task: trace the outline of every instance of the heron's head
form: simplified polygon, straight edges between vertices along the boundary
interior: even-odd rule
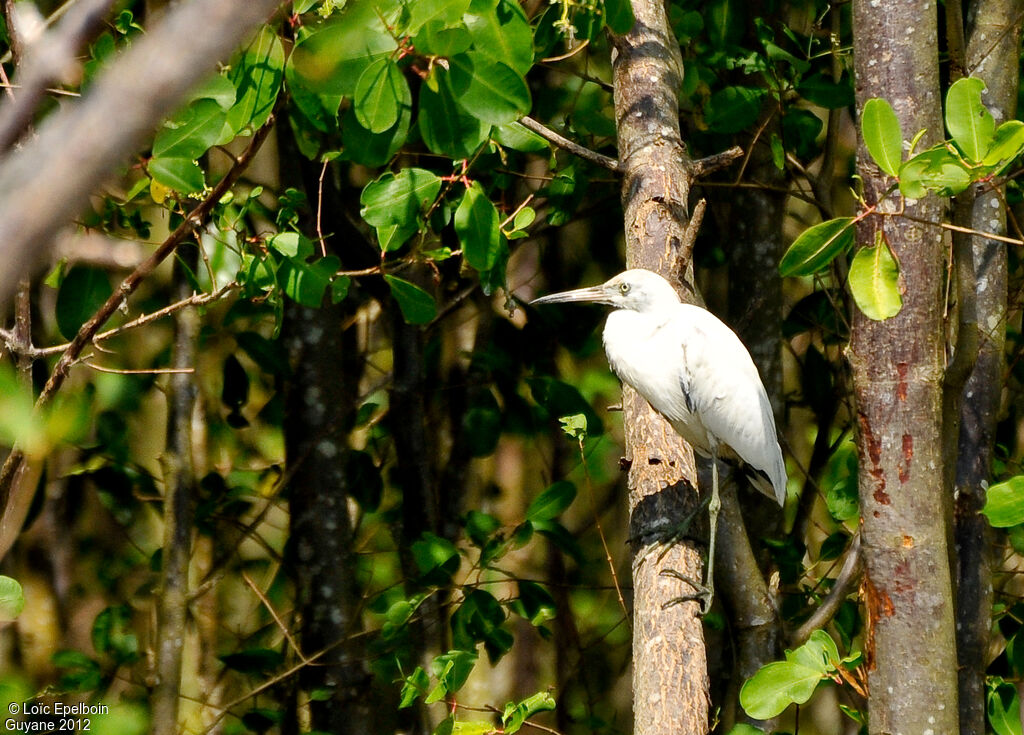
[[[601,285],[547,295],[531,301],[532,306],[555,303],[586,302],[606,304],[618,309],[624,309],[642,312],[653,311],[680,303],[680,298],[670,283],[655,272],[643,269],[631,269],[619,274]]]

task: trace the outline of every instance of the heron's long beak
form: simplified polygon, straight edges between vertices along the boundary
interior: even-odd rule
[[[539,305],[557,303],[584,302],[605,303],[609,303],[609,296],[604,286],[595,286],[551,294],[535,299],[530,302],[531,305]]]

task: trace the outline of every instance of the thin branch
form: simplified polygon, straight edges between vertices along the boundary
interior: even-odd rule
[[[738,146],[734,146],[726,150],[691,162],[690,167],[694,178],[700,178],[730,165],[744,154],[743,149]]]
[[[790,637],[790,644],[794,646],[800,645],[806,641],[814,631],[822,628],[830,621],[846,598],[859,574],[861,565],[861,538],[859,532],[855,537],[847,553],[842,567],[831,590],[816,610]]]
[[[528,116],[524,116],[519,119],[519,123],[556,146],[565,150],[583,159],[614,172],[622,172],[621,164],[617,160],[591,150],[568,139]]]

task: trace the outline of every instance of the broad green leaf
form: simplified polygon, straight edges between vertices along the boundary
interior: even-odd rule
[[[489,735],[495,732],[495,728],[493,722],[482,720],[457,720],[452,724],[451,735]]]
[[[304,259],[310,256],[314,253],[315,247],[312,241],[299,233],[295,232],[282,232],[270,238],[267,243],[270,248],[289,258],[299,258]]]
[[[80,265],[72,268],[64,278],[58,291],[55,308],[56,323],[60,332],[66,339],[72,339],[81,327],[113,293],[109,275],[102,269]]]
[[[399,705],[399,709],[406,708],[415,703],[416,699],[425,695],[428,691],[430,682],[429,677],[422,667],[418,666],[404,681],[401,691],[401,697]]]
[[[947,94],[946,100],[945,123],[954,141],[967,158],[976,162],[982,161],[992,142],[995,131],[995,120],[980,99],[986,84],[979,78],[962,78],[953,83]]]
[[[448,57],[468,50],[472,45],[473,41],[468,29],[463,25],[448,27],[439,21],[434,20],[425,24],[414,40],[414,45],[418,52],[444,57]]]
[[[802,704],[809,700],[823,676],[820,671],[802,666],[789,661],[782,661],[768,664],[762,668],[741,687],[740,694],[740,702],[747,714],[754,719],[766,720],[777,716],[793,703]]]
[[[147,168],[153,179],[168,188],[183,194],[190,194],[203,191],[206,185],[204,173],[202,169],[194,159],[181,157],[154,157],[149,161]]]
[[[410,12],[409,20],[405,30],[408,34],[414,34],[427,24],[432,23],[448,26],[454,25],[460,22],[464,13],[468,11],[470,4],[470,0],[413,0],[409,4]]]
[[[289,60],[290,73],[288,81],[304,87],[313,94],[333,97],[352,96],[361,73],[372,61],[389,56],[397,49],[397,43],[384,23],[395,23],[402,9],[400,2],[379,2],[375,0],[355,0],[347,5],[343,13],[335,15],[321,28],[297,44],[293,50]]]
[[[507,0],[500,0],[489,8],[471,6],[464,19],[473,42],[474,50],[494,62],[503,64],[515,70],[521,78],[533,67],[533,35],[529,24],[518,3]],[[487,5],[482,2],[479,6]]]
[[[417,168],[404,168],[398,174],[386,173],[365,187],[360,198],[361,208],[360,215],[367,223],[375,227],[387,226],[396,224],[406,226],[415,225],[424,211],[435,199],[440,191],[441,181],[436,175],[426,170]]]
[[[603,423],[597,414],[575,386],[549,377],[533,377],[526,380],[535,401],[554,419],[577,414],[583,414],[586,419],[587,432],[589,436],[594,437],[603,433]]]
[[[264,25],[247,46],[232,61],[228,77],[237,90],[236,102],[227,114],[227,127],[236,133],[247,127],[258,128],[266,122],[272,111],[277,98],[284,72],[284,51],[279,38],[272,28]]]
[[[780,273],[783,277],[812,275],[828,265],[835,257],[849,248],[853,244],[854,230],[854,217],[844,217],[825,221],[807,229],[796,239],[781,259],[779,267]]]
[[[503,730],[506,735],[511,735],[519,731],[526,720],[538,712],[555,710],[556,706],[555,698],[548,692],[539,692],[517,703],[510,702],[505,706],[502,716]]]
[[[0,575],[0,622],[10,622],[17,618],[25,607],[24,593],[21,584],[11,577]]]
[[[227,77],[218,73],[209,77],[198,87],[194,90],[191,96],[193,100],[209,99],[217,103],[220,108],[226,112],[235,104],[237,92],[235,87]]]
[[[518,122],[513,122],[493,129],[492,138],[501,145],[519,151],[536,153],[549,150],[551,146],[545,139],[526,128]]]
[[[899,170],[900,190],[905,197],[911,199],[920,199],[929,192],[944,196],[954,196],[967,188],[972,180],[972,175],[964,166],[957,157],[944,146],[938,146],[918,154],[903,164]]]
[[[996,735],[1022,735],[1022,726],[1020,712],[1020,701],[1017,689],[1013,683],[1004,681],[1001,677],[995,677],[988,685],[986,708],[989,722]]]
[[[470,158],[487,138],[490,126],[468,112],[457,103],[449,84],[446,74],[442,73],[439,78],[436,92],[424,86],[420,88],[418,122],[424,142],[432,152],[458,159]]]
[[[981,512],[986,516],[993,527],[1002,528],[1016,526],[1024,523],[1024,475],[1017,475],[1005,481],[990,486],[987,491],[985,505]]]
[[[418,228],[415,224],[405,225],[393,224],[391,225],[386,225],[375,228],[379,245],[383,253],[399,250],[418,230]]]
[[[557,481],[545,490],[532,501],[525,514],[525,518],[530,521],[548,521],[554,519],[568,508],[575,498],[577,493],[575,485],[567,481]]]
[[[760,116],[762,100],[765,93],[764,89],[740,86],[728,86],[714,93],[705,105],[705,122],[712,131],[724,134],[736,133],[752,125]]]
[[[439,686],[443,688],[443,692],[439,698],[443,698],[447,694],[456,692],[464,685],[475,665],[478,658],[474,651],[458,650],[452,650],[447,653],[435,657],[431,663],[431,668],[434,675],[438,680]],[[431,699],[435,692],[431,692],[427,699],[427,704],[438,699]]]
[[[361,125],[373,133],[383,133],[398,123],[401,107],[411,107],[412,99],[411,92],[402,72],[396,63],[390,58],[380,58],[366,67],[357,82],[353,98],[356,116]]]
[[[159,157],[178,157],[190,159],[196,159],[217,142],[221,134],[226,118],[224,111],[217,102],[211,99],[198,99],[166,122],[155,137],[152,149],[153,155]]]
[[[298,258],[285,261],[278,273],[278,279],[286,295],[298,303],[311,308],[318,308],[322,305],[324,296],[333,275],[340,267],[340,262],[336,256],[326,256],[309,264]]]
[[[489,271],[495,264],[501,250],[500,216],[494,205],[484,192],[479,182],[473,182],[464,195],[454,217],[454,225],[456,233],[462,246],[465,259],[474,268],[479,271]]]
[[[827,463],[822,479],[827,509],[834,519],[841,522],[858,518],[859,506],[857,482],[858,460],[855,445],[848,441],[839,446]]]
[[[886,100],[878,98],[872,98],[865,103],[861,118],[862,134],[868,151],[875,163],[886,173],[892,176],[898,175],[902,158],[902,133],[899,121],[894,111]]]
[[[763,667],[742,686],[740,693],[740,702],[747,714],[755,719],[764,720],[779,716],[791,703],[802,704],[808,701],[819,683],[835,668],[839,661],[838,651],[835,643],[828,634],[821,630],[816,630],[806,643],[794,650],[785,652],[786,661],[774,662]]]
[[[1016,159],[1024,150],[1024,122],[1017,120],[1010,120],[999,126],[994,135],[992,143],[983,160],[984,165],[991,166]]]
[[[878,241],[874,246],[862,248],[854,257],[849,270],[849,284],[854,300],[862,312],[872,320],[882,321],[898,314],[902,306],[902,298],[899,286],[899,268],[887,244],[883,241]]]
[[[431,295],[416,285],[392,275],[385,275],[384,279],[388,284],[392,295],[398,303],[399,307],[406,322],[412,324],[426,324],[433,320],[437,312],[436,303]]]
[[[350,106],[345,113],[341,122],[343,146],[342,158],[367,166],[378,167],[387,164],[405,143],[409,133],[412,115],[410,106],[400,106],[398,121],[384,133],[373,134],[359,123],[354,108]]]
[[[632,29],[635,22],[635,18],[630,0],[604,0],[605,17],[605,21],[607,25],[614,33],[621,34],[627,33]]]
[[[502,125],[513,121],[530,111],[532,102],[529,89],[522,75],[506,63],[494,61],[477,52],[470,51],[453,57],[449,60],[451,87],[460,105],[483,122],[493,125]]]
[[[729,731],[728,735],[765,735],[764,731],[747,723],[738,723]]]

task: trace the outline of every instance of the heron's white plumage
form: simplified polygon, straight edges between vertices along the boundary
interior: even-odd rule
[[[594,301],[615,306],[605,325],[603,340],[608,360],[614,372],[649,402],[695,450],[704,455],[738,459],[757,472],[751,479],[757,488],[781,504],[785,501],[786,472],[766,391],[747,349],[729,327],[705,309],[682,303],[669,282],[651,270],[631,269],[599,286],[545,297],[535,302]]]

